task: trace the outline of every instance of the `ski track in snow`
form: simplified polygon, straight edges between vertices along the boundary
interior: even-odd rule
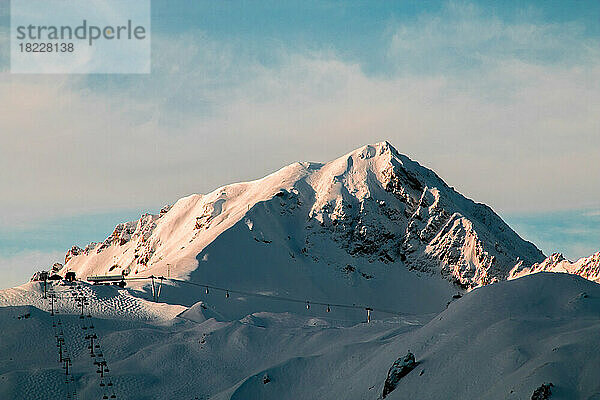
[[[403,317],[341,327],[332,319],[281,313],[254,313],[236,321],[218,321],[200,315],[207,310],[196,306],[177,317],[173,306],[148,304],[112,288],[82,287],[81,292],[89,295],[91,308],[111,307],[115,310],[139,310],[120,314],[112,310],[93,320],[120,399],[242,399],[246,400],[325,399],[379,399],[389,367],[409,350],[416,354],[417,368],[401,379],[387,399],[528,399],[541,383],[553,382],[553,399],[592,399],[600,394],[597,372],[600,367],[600,355],[595,350],[600,333],[600,286],[574,275],[541,273],[480,288],[452,301],[446,310],[437,315]],[[30,285],[0,293],[4,306],[0,308],[0,323],[3,329],[0,345],[0,397],[15,400],[64,399],[61,383],[63,370],[57,367],[55,346],[49,313],[27,306],[6,306],[6,297],[21,303],[41,296],[40,288]],[[82,398],[93,398],[98,392],[97,376],[91,368],[77,310],[72,307],[61,313],[70,353],[74,358],[75,385]],[[146,309],[144,318],[135,317],[142,305]],[[70,291],[66,287],[56,287],[58,293]],[[18,320],[24,313],[31,313],[30,318]],[[28,287],[35,289],[31,294],[24,293]],[[169,321],[165,309],[173,316]]]

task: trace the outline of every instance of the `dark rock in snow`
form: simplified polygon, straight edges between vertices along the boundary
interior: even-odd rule
[[[388,372],[384,385],[382,396],[384,398],[397,387],[397,385],[401,378],[405,376],[415,368],[417,364],[415,361],[414,355],[409,351],[406,356],[400,358],[396,360]]]
[[[547,383],[549,384],[543,384],[534,391],[532,395],[531,400],[546,400],[550,398],[552,394],[551,389],[554,385],[551,383]]]

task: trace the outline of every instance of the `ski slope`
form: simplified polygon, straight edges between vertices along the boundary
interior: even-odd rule
[[[600,286],[575,275],[540,273],[479,288],[451,302],[440,314],[398,317],[356,324],[326,318],[288,313],[254,313],[238,320],[218,321],[199,304],[167,320],[176,310],[168,306],[146,305],[164,318],[143,320],[130,315],[106,315],[92,318],[110,369],[116,395],[121,399],[341,399],[379,399],[389,367],[409,350],[415,354],[418,366],[402,380],[386,399],[527,399],[542,383],[553,382],[553,399],[594,399],[600,397],[600,383],[597,379],[600,356],[595,350],[600,333]],[[0,350],[0,397],[14,399],[63,399],[63,371],[58,364],[50,314],[31,306],[10,305],[11,301],[22,302],[23,296],[13,291],[11,296],[3,292],[0,320],[3,332]],[[100,393],[96,374],[80,331],[78,315],[61,314],[72,348],[74,385],[80,398],[93,398]],[[101,309],[94,305],[101,297],[90,296],[90,309]],[[17,318],[29,312],[30,318]],[[88,287],[92,291],[104,288]]]

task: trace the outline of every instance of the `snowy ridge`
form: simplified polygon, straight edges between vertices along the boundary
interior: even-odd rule
[[[360,148],[328,163],[295,163],[257,181],[224,186],[206,195],[192,195],[181,199],[156,215],[144,214],[139,221],[120,224],[104,242],[91,244],[84,249],[74,248],[68,252],[62,272],[72,270],[82,277],[96,274],[161,275],[213,283],[239,283],[238,290],[255,289],[274,290],[280,293],[310,295],[326,300],[330,297],[341,300],[366,301],[381,293],[392,293],[400,288],[417,285],[407,297],[424,289],[442,293],[427,311],[435,310],[452,288],[441,290],[437,279],[425,279],[420,274],[437,276],[465,288],[471,288],[506,279],[515,266],[530,265],[543,260],[544,256],[534,245],[521,239],[489,207],[469,200],[445,184],[435,173],[402,155],[386,141]],[[402,304],[390,294],[379,299],[380,303]],[[417,272],[411,279],[404,273],[407,269]]]
[[[568,260],[560,253],[554,253],[550,256],[540,263],[536,263],[528,267],[524,266],[516,267],[510,272],[509,279],[513,279],[527,275],[542,272],[549,272],[575,274],[600,284],[600,251],[588,257],[581,258],[574,262]]]

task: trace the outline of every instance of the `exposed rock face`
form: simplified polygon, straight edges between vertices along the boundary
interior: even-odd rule
[[[75,245],[67,252],[66,256],[65,254],[65,259],[64,263],[67,264],[71,258],[77,256],[81,254],[83,254],[84,250],[79,247]]]
[[[517,265],[530,265],[543,259],[543,254],[532,244],[523,240],[513,231],[488,207],[465,198],[448,186],[433,172],[399,154],[387,143],[380,143],[371,150],[368,146],[361,151],[356,152],[346,160],[345,169],[333,175],[332,182],[326,193],[339,192],[338,196],[331,196],[329,201],[319,204],[319,192],[310,216],[321,225],[312,231],[315,238],[309,236],[308,245],[322,239],[318,229],[328,231],[333,239],[354,256],[366,257],[371,261],[377,260],[385,263],[404,262],[409,268],[425,272],[439,272],[448,279],[465,288],[469,288],[506,279],[511,268]],[[357,160],[368,160],[372,160],[365,171],[356,168],[364,168]]]
[[[382,396],[384,398],[391,392],[396,388],[401,378],[405,376],[415,368],[417,364],[414,355],[409,351],[406,356],[397,359],[392,366],[388,372],[384,385]]]
[[[96,255],[100,256],[104,252],[112,248],[118,248],[123,247],[123,252],[130,252],[130,260],[123,265],[106,261],[102,258],[98,258],[98,263],[102,262],[106,262],[106,272],[114,273],[116,272],[128,274],[133,269],[142,270],[146,268],[156,249],[157,241],[151,239],[158,220],[167,213],[171,206],[166,206],[156,215],[147,213],[142,215],[139,220],[122,223],[118,224],[110,235],[101,243],[92,242],[83,250],[77,246],[73,246],[67,253],[65,257],[65,265],[67,265],[70,261],[79,257],[92,257]]]
[[[600,251],[590,256],[582,258],[574,262],[569,261],[560,253],[554,253],[542,262],[527,266],[524,265],[515,267],[510,273],[509,279],[514,279],[523,276],[539,272],[550,272],[574,274],[595,282],[600,283]]]

